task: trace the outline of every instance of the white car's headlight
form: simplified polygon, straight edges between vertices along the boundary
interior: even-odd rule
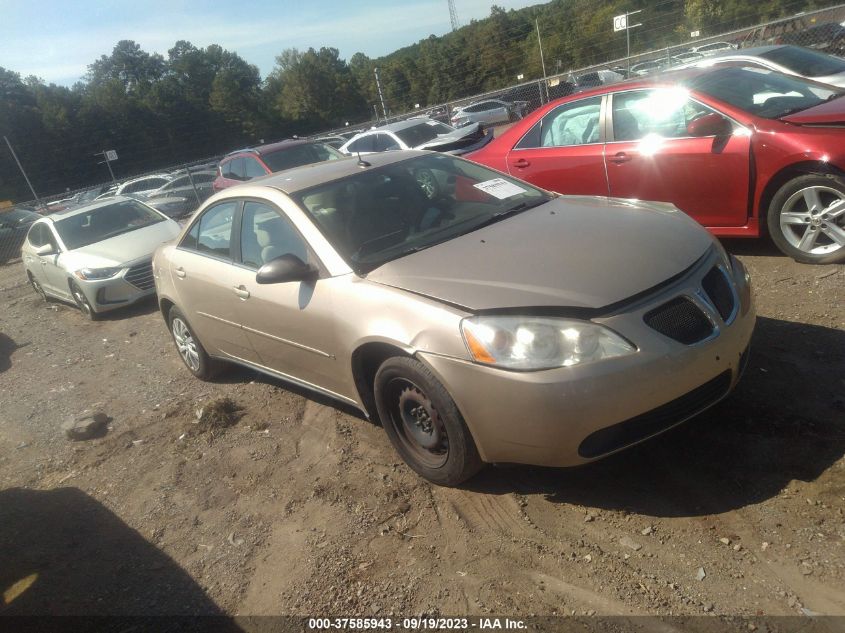
[[[121,267],[110,267],[106,268],[85,268],[75,271],[75,275],[82,280],[101,280],[113,277],[119,273],[122,269]]]
[[[559,318],[506,316],[478,316],[464,319],[461,323],[462,333],[470,354],[475,361],[508,369],[535,370],[563,367],[630,354],[636,352],[636,347],[616,333],[605,327],[586,321]]]

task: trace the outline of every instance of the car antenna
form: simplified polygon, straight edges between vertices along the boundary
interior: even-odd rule
[[[358,160],[357,165],[362,168],[371,166],[371,163],[367,162],[362,159],[360,154],[360,150],[357,151],[358,156]]]

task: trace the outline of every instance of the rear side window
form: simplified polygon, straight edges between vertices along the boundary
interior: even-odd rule
[[[223,176],[226,178],[236,180],[245,180],[244,167],[244,158],[235,158],[223,165]]]
[[[369,135],[352,142],[346,150],[352,153],[359,152],[374,152],[374,135]]]
[[[400,146],[392,136],[388,134],[381,133],[375,135],[375,141],[374,145],[375,151],[381,152],[401,149]]]
[[[267,175],[266,171],[254,158],[246,157],[243,158],[245,170],[245,178],[250,179]]]
[[[233,221],[237,207],[237,202],[231,201],[221,203],[206,210],[199,219],[195,222],[190,231],[183,240],[180,247],[227,260],[231,257],[231,241]]]

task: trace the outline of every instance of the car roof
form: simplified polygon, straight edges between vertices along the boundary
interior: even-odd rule
[[[770,45],[766,46],[762,46],[749,48],[745,48],[722,54],[715,55],[708,58],[709,59],[717,59],[738,56],[759,56],[771,51],[787,47],[784,45]]]
[[[403,121],[387,124],[365,131],[370,133],[387,131],[390,132],[397,132],[405,129],[422,125],[428,125],[427,121],[432,121],[432,123],[437,123],[443,125],[426,117],[419,117],[417,118],[410,119]]]
[[[138,202],[132,197],[119,195],[71,209],[64,211],[55,212],[44,218],[51,221],[64,219],[90,211],[95,209],[112,205],[119,202],[130,201],[130,200]]]
[[[361,173],[364,169],[381,167],[424,155],[438,153],[421,150],[397,150],[393,151],[369,154],[365,158],[366,166],[361,166],[357,157],[351,157],[315,163],[286,170],[249,181],[249,186],[264,186],[273,188],[287,194],[292,194],[322,184],[343,178],[357,173]],[[237,186],[226,190],[233,192],[237,191]]]
[[[296,146],[316,142],[305,139],[286,139],[281,141],[273,143],[261,145],[253,147],[239,149],[228,153],[223,160],[225,160],[242,153],[264,155],[271,154],[281,150]]]

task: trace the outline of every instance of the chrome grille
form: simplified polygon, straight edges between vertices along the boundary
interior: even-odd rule
[[[143,263],[132,266],[125,275],[125,280],[134,286],[141,290],[148,290],[154,287],[154,281],[151,260]]]
[[[646,324],[653,329],[666,336],[684,344],[692,344],[705,339],[713,333],[713,326],[701,309],[695,303],[684,297],[678,297],[665,303],[645,314],[643,318]]]
[[[723,271],[717,267],[713,267],[702,280],[702,287],[707,294],[716,309],[724,321],[727,321],[734,311],[735,303],[734,295],[727,279]]]

